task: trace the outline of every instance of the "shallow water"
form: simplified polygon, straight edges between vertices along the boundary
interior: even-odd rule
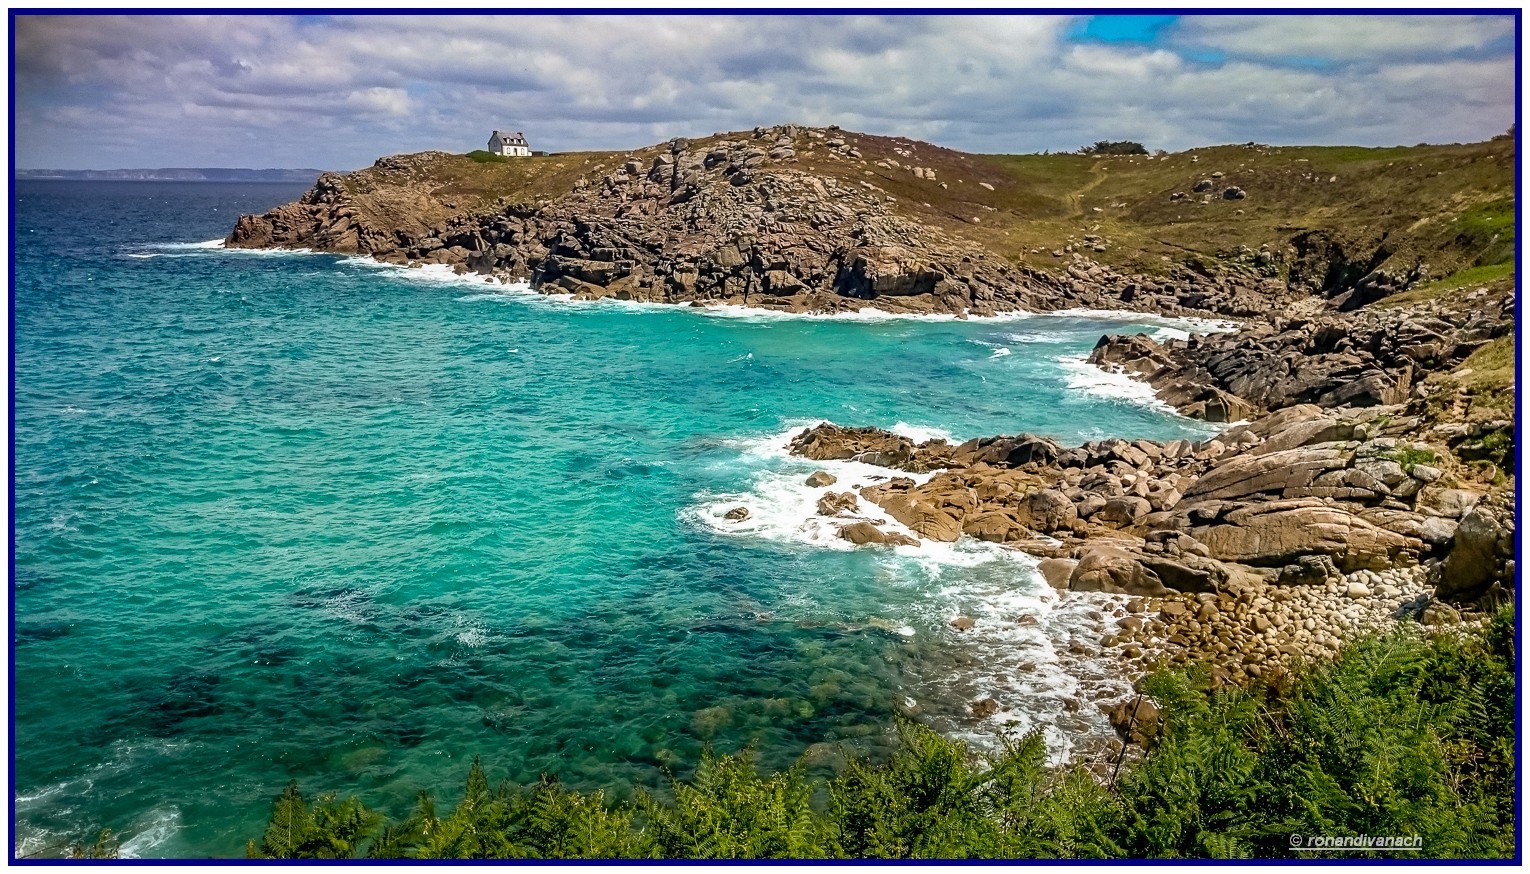
[[[1164,439],[1208,433],[1152,401],[1140,387],[1081,363],[1101,333],[1184,329],[1160,318],[1074,314],[981,320],[788,317],[751,311],[572,302],[467,278],[326,255],[225,251],[212,244],[238,217],[297,197],[293,186],[24,182],[16,184],[14,780],[19,854],[101,826],[119,831],[131,856],[235,855],[262,830],[271,800],[291,778],[309,790],[338,789],[403,814],[420,788],[456,788],[474,755],[496,776],[527,782],[547,772],[578,788],[655,785],[710,743],[726,752],[755,740],[763,766],[782,767],[820,741],[876,750],[899,709],[961,736],[991,741],[1002,730],[1044,729],[1056,756],[1102,723],[1091,707],[1069,714],[1061,703],[1114,680],[1063,667],[1057,651],[1084,619],[1038,580],[1031,558],[974,541],[894,550],[849,547],[811,514],[817,493],[801,481],[821,467],[850,482],[885,473],[857,464],[804,462],[784,454],[788,434],[821,419],[955,439],[1028,430],[1074,443],[1107,435]],[[1011,708],[984,722],[967,716],[966,703],[989,693]],[[946,626],[960,612],[979,620],[967,635]],[[720,517],[739,504],[753,513],[742,525]]]

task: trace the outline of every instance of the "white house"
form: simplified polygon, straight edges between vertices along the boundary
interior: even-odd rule
[[[531,151],[523,133],[519,132],[512,133],[495,130],[488,142],[488,150],[493,154],[512,157],[531,157]]]

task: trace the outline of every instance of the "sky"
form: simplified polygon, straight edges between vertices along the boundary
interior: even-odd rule
[[[1503,132],[1514,122],[1516,48],[1513,16],[1099,15],[820,16],[614,15],[509,16],[19,15],[14,18],[14,143],[17,168],[288,167],[346,170],[366,166],[382,155],[435,149],[458,152],[484,147],[492,129],[523,131],[536,150],[626,150],[670,139],[790,122],[921,139],[960,150],[989,153],[1071,151],[1099,140],[1131,140],[1169,151],[1226,143],[1389,145],[1479,141]]]

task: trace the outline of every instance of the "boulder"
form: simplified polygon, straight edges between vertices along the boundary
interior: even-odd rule
[[[1436,516],[1427,516],[1420,527],[1420,538],[1437,549],[1448,545],[1455,536],[1458,529],[1458,523],[1454,520]]]
[[[1069,589],[1069,581],[1078,564],[1077,560],[1065,558],[1047,558],[1040,561],[1037,566],[1038,571],[1049,586],[1055,589],[1065,591]]]
[[[1075,503],[1076,517],[1081,518],[1088,518],[1094,516],[1106,506],[1107,498],[1094,493],[1086,493]]]
[[[1321,554],[1330,556],[1338,567],[1346,573],[1361,569],[1383,570],[1400,563],[1412,563],[1424,546],[1421,541],[1373,525],[1339,507],[1328,506],[1311,499],[1273,501],[1251,504],[1228,513],[1217,523],[1193,530],[1194,536],[1206,546],[1216,559],[1258,566],[1277,567],[1290,564],[1303,555]]]
[[[858,497],[852,492],[831,492],[824,493],[817,503],[817,512],[821,515],[827,516],[852,515],[858,510]]]
[[[1281,494],[1286,491],[1311,486],[1316,478],[1323,473],[1348,467],[1353,453],[1342,448],[1343,444],[1319,444],[1294,449],[1261,454],[1238,454],[1229,456],[1183,492],[1185,498],[1218,499],[1233,499],[1259,494]]]
[[[1258,446],[1248,451],[1254,454],[1264,454],[1299,448],[1313,444],[1350,440],[1354,434],[1354,425],[1331,416],[1319,415],[1320,408],[1310,404],[1291,407],[1280,411],[1255,424],[1265,437]]]
[[[991,542],[1001,543],[1012,542],[1030,539],[1034,534],[1008,511],[1000,509],[986,511],[967,517],[962,525],[962,532],[978,539]]]
[[[1155,573],[1143,566],[1138,555],[1119,547],[1098,545],[1087,547],[1071,575],[1068,588],[1073,591],[1137,595],[1162,598],[1170,592]]]
[[[1095,516],[1095,521],[1122,526],[1130,526],[1153,511],[1149,501],[1143,498],[1134,496],[1123,496],[1110,499]]]
[[[1144,553],[1136,555],[1138,562],[1167,588],[1178,592],[1219,592],[1229,577],[1228,570],[1220,561],[1192,554],[1184,554],[1172,558],[1159,554]]]
[[[747,520],[750,516],[750,512],[747,507],[740,506],[728,510],[724,515],[724,519],[731,521],[740,521]]]
[[[817,488],[832,485],[837,482],[837,478],[825,471],[820,470],[813,473],[806,479],[806,484],[811,487]]]
[[[1436,597],[1461,602],[1473,600],[1486,591],[1494,581],[1505,577],[1505,560],[1513,555],[1513,535],[1512,522],[1506,525],[1493,510],[1479,505],[1462,517],[1456,531],[1453,544],[1443,563],[1438,566],[1435,576]]]
[[[813,460],[853,460],[880,466],[922,472],[926,469],[915,461],[916,445],[908,438],[873,428],[848,428],[826,423],[809,430],[791,440],[788,447],[792,453]]]
[[[1298,586],[1305,585],[1324,585],[1331,580],[1336,580],[1342,576],[1331,558],[1323,553],[1297,556],[1294,562],[1281,568],[1276,580],[1277,584]]]
[[[862,490],[862,494],[873,500],[895,519],[923,538],[945,542],[955,541],[962,534],[961,516],[951,512],[941,505],[917,495],[906,492],[883,493],[875,487]]]
[[[1483,494],[1465,489],[1426,489],[1419,496],[1418,505],[1448,519],[1461,519],[1481,501]]]
[[[839,527],[838,535],[842,538],[858,545],[871,544],[879,544],[893,546],[918,546],[918,541],[901,534],[884,532],[869,522],[862,521]]]
[[[1042,489],[1030,493],[1026,498],[1018,520],[1023,524],[1038,532],[1049,533],[1061,530],[1070,530],[1079,514],[1073,502],[1063,493],[1054,489]]]
[[[1158,481],[1151,485],[1146,496],[1153,512],[1160,512],[1173,509],[1182,499],[1181,493],[1171,485],[1163,481]]]
[[[985,463],[996,466],[1019,467],[1032,464],[1048,465],[1054,462],[1062,451],[1060,444],[1048,438],[1027,434],[1021,434],[1014,437],[994,437],[976,438],[959,445],[952,453],[953,462],[967,465]]]
[[[1160,727],[1161,719],[1160,709],[1148,699],[1140,697],[1136,699],[1120,702],[1109,710],[1108,717],[1111,724],[1124,741],[1141,745],[1146,745],[1156,736]]]

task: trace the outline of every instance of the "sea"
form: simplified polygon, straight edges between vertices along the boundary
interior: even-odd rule
[[[839,755],[885,755],[899,713],[984,749],[1037,730],[1058,762],[1109,730],[1097,702],[1129,687],[1110,665],[1069,654],[1105,596],[1063,598],[1042,582],[1029,555],[969,539],[914,547],[851,547],[817,511],[808,474],[827,469],[840,491],[890,473],[853,462],[812,462],[787,455],[787,439],[817,422],[888,428],[922,440],[1036,432],[1072,444],[1096,438],[1205,439],[1215,428],[1175,415],[1142,386],[1084,362],[1101,334],[1134,331],[1165,338],[1225,326],[1123,313],[1018,314],[997,318],[787,315],[756,310],[570,300],[439,268],[407,269],[334,254],[225,250],[220,243],[238,217],[298,198],[303,185],[22,181],[13,184],[12,792],[16,856],[51,856],[110,827],[127,857],[233,857],[262,833],[274,799],[291,780],[309,795],[332,790],[401,817],[424,789],[451,804],[475,758],[494,779],[530,784],[545,776],[619,800],[686,776],[703,751],[751,750],[761,768],[831,768]],[[969,705],[988,696],[1002,707],[979,719]]]

